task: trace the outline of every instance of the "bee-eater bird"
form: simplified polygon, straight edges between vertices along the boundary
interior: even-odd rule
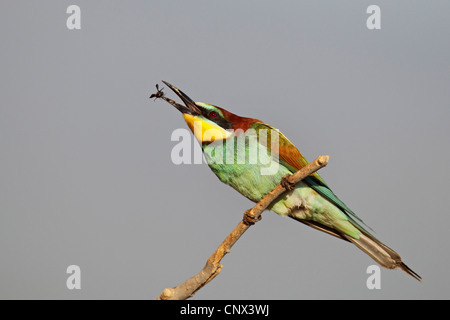
[[[280,183],[284,176],[294,173],[309,163],[299,151],[283,134],[273,127],[259,120],[236,115],[220,107],[200,102],[195,102],[184,93],[169,83],[163,81],[169,88],[175,92],[185,105],[180,104],[166,97],[161,97],[170,103],[182,113],[187,124],[201,145],[203,152],[210,168],[222,182],[230,186],[252,201],[257,202],[265,195]],[[292,187],[270,205],[269,209],[282,216],[288,216],[306,225],[354,244],[382,266],[389,269],[401,269],[421,282],[421,277],[401,261],[400,255],[370,234],[362,225],[363,221],[337,197],[316,171]],[[238,148],[229,146],[235,146],[242,135],[247,136],[247,141],[256,141],[258,147],[260,160],[248,161],[255,151],[246,143],[244,153],[240,153]],[[270,174],[262,174],[262,168],[275,167]],[[223,152],[219,157],[228,161],[217,161],[217,152]],[[270,133],[270,138],[261,139],[263,134]],[[278,141],[276,146],[268,141]]]

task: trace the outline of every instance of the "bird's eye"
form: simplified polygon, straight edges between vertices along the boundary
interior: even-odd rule
[[[209,114],[210,117],[213,118],[217,117],[217,113],[215,111],[211,111]]]

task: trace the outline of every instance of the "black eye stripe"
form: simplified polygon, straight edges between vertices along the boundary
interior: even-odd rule
[[[218,125],[225,129],[233,129],[233,124],[222,117],[218,112],[213,110],[209,110],[205,108],[199,107],[204,117],[209,119],[214,122]],[[216,116],[212,116],[211,113],[214,113],[215,115]]]

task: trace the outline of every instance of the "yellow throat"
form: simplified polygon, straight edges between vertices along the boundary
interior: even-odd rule
[[[232,135],[232,130],[228,131],[219,126],[214,122],[195,115],[183,114],[183,116],[186,122],[196,138],[200,143],[205,142],[212,142],[216,140],[224,140]]]

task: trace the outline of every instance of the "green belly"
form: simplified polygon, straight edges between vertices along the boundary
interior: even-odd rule
[[[270,154],[264,146],[259,145],[262,151],[258,151],[258,156],[250,159],[250,155],[251,149],[246,148],[244,152],[240,152],[234,148],[227,148],[225,144],[221,146],[219,145],[210,144],[203,146],[205,157],[211,169],[223,183],[227,184],[252,201],[257,202],[265,195],[278,185],[284,176],[291,173],[287,168],[277,162],[278,159]],[[287,215],[293,208],[304,206],[302,201],[309,193],[314,191],[308,187],[303,182],[297,183],[297,188],[281,197],[278,201],[274,202],[269,209],[281,215]]]
[[[252,201],[257,202],[277,185],[286,174],[293,174],[286,167],[278,163],[278,158],[273,156],[268,152],[260,152],[257,161],[249,161],[250,150],[245,148],[245,152],[238,152],[232,148],[228,148],[224,145],[204,144],[203,149],[206,161],[211,169],[223,183],[227,184]],[[282,216],[291,216],[297,219],[312,220],[331,228],[339,230],[356,238],[361,233],[348,220],[347,216],[341,210],[319,194],[304,182],[300,181],[294,190],[284,193],[267,208]]]

